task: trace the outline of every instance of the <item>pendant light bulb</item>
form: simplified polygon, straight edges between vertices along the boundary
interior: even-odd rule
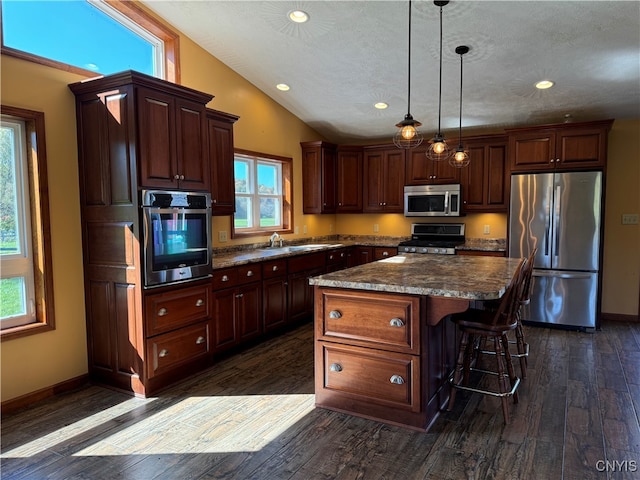
[[[438,110],[438,131],[430,142],[430,145],[425,154],[427,158],[433,161],[442,161],[448,159],[451,155],[450,148],[446,142],[441,132],[441,112],[442,90],[442,15],[442,7],[448,4],[450,1],[439,1],[437,0],[433,3],[440,8],[440,56],[439,60],[440,64],[439,73],[439,87]]]
[[[414,120],[410,112],[410,96],[411,74],[411,0],[409,2],[409,14],[408,43],[408,100],[407,113],[404,118],[404,120],[396,124],[399,129],[393,139],[394,144],[399,148],[406,149],[414,148],[420,145],[423,140],[423,135],[416,129],[423,124],[415,120]]]

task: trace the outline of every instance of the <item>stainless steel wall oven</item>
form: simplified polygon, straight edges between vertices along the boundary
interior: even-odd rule
[[[143,253],[145,268],[144,276],[145,288],[205,278],[212,275],[211,234],[211,201],[210,194],[205,192],[187,192],[148,190],[142,190],[143,245]]]

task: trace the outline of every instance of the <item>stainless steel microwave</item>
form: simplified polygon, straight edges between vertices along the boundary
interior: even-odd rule
[[[461,188],[460,184],[451,184],[447,185],[430,185],[404,186],[404,215],[408,217],[426,217],[430,216],[439,217],[460,216],[462,200],[461,195]]]

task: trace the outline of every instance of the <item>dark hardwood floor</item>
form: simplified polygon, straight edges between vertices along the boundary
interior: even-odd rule
[[[454,411],[444,412],[426,434],[313,407],[313,335],[311,323],[219,362],[216,366],[171,388],[155,398],[139,399],[94,385],[46,400],[1,419],[1,479],[214,479],[439,479],[640,479],[640,323],[607,322],[594,334],[526,326],[526,335],[531,347],[528,373],[519,390],[520,403],[510,405],[512,422],[504,426],[499,402],[477,394],[458,392]]]

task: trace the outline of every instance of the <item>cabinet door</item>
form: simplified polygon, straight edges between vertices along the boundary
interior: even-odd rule
[[[486,194],[485,198],[486,204],[486,211],[498,212],[507,211],[509,204],[509,190],[510,186],[509,179],[509,172],[507,164],[507,147],[506,143],[490,145],[487,148],[487,152],[485,172],[486,176],[485,188]]]
[[[511,171],[537,171],[554,169],[555,163],[555,144],[556,140],[555,133],[550,130],[540,130],[535,132],[525,133],[517,133],[509,135],[509,151],[511,167]]]
[[[427,147],[423,145],[410,150],[407,150],[406,163],[405,185],[423,185],[432,183],[433,179],[432,164],[434,163],[425,156]]]
[[[294,274],[290,274],[288,278],[288,322],[294,322],[306,317],[306,303],[308,283],[306,272],[301,272]]]
[[[208,191],[210,186],[210,165],[207,153],[206,126],[206,114],[204,105],[181,99],[176,99],[176,129],[177,163],[180,188],[190,190],[199,190]]]
[[[236,317],[238,337],[238,341],[244,341],[259,336],[262,332],[261,283],[254,283],[252,284],[243,286],[239,288],[236,296]]]
[[[589,168],[602,167],[605,165],[606,151],[606,130],[602,128],[581,128],[579,129],[569,129],[565,131],[559,131],[557,135],[556,156],[556,167],[560,166],[570,168]]]
[[[404,191],[405,169],[405,157],[404,150],[397,149],[385,151],[384,166],[384,175],[381,182],[383,187],[384,194],[383,203],[383,211],[387,213],[404,213]]]
[[[222,351],[236,344],[238,337],[236,329],[236,323],[234,320],[235,315],[236,289],[233,288],[216,291],[213,296],[213,351]]]
[[[286,277],[277,277],[268,279],[263,281],[263,328],[265,333],[281,327],[286,323],[287,317],[287,282]]]
[[[337,154],[337,200],[336,211],[339,213],[357,213],[362,212],[363,204],[362,189],[363,165],[362,154],[361,150],[349,150],[341,151],[339,150]]]
[[[375,247],[373,250],[373,260],[375,261],[385,259],[397,255],[398,251],[396,247]]]
[[[303,214],[334,213],[336,204],[336,146],[323,142],[301,142],[302,152],[303,194]]]
[[[208,140],[208,153],[211,169],[212,215],[232,215],[235,211],[234,161],[233,128],[232,123],[215,118],[212,114],[208,114],[207,122]]]
[[[359,265],[365,264],[373,261],[373,247],[357,246],[355,249],[354,257],[355,256],[354,262],[354,266]]]
[[[323,148],[321,154],[321,159],[322,173],[321,177],[322,191],[322,202],[321,213],[334,213],[336,209],[336,152],[334,147],[330,148]]]
[[[506,150],[506,139],[497,139],[473,141],[467,147],[470,161],[469,166],[462,168],[461,180],[463,191],[463,199],[465,212],[477,211],[492,212],[499,212],[506,211],[508,207],[508,176]]]
[[[178,172],[175,129],[175,100],[173,96],[150,89],[138,87],[137,92],[138,126],[138,148],[140,171],[140,183],[142,187],[173,188],[178,187]]]
[[[367,213],[383,212],[383,205],[384,191],[383,187],[384,167],[384,153],[381,151],[368,151],[364,153],[364,172],[363,193],[364,197],[363,202],[363,211]]]

